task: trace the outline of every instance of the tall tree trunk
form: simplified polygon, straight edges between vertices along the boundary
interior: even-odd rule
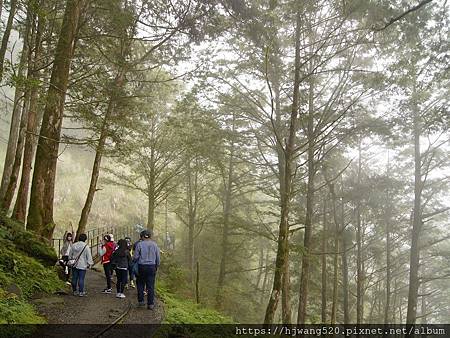
[[[90,211],[93,203],[94,197],[96,191],[102,157],[108,135],[108,129],[111,116],[112,116],[115,104],[115,96],[116,92],[112,91],[105,114],[103,118],[102,124],[100,132],[100,137],[96,149],[95,157],[91,174],[91,178],[88,192],[80,218],[76,234],[76,240],[78,240],[79,235],[85,232]],[[114,88],[117,89],[123,86],[124,73],[121,69],[114,80]]]
[[[27,130],[23,157],[21,178],[13,213],[14,218],[25,223],[31,174],[33,157],[36,147],[36,143],[37,139],[36,135],[39,124],[43,114],[37,114],[39,86],[33,85],[30,91],[30,102],[28,112]],[[38,22],[33,43],[34,54],[32,58],[33,59],[29,66],[29,75],[30,81],[35,83],[38,81],[40,74],[40,70],[39,72],[42,47],[42,36],[45,24],[45,17],[38,13],[37,18]],[[39,5],[43,5],[41,1]]]
[[[56,170],[65,99],[69,76],[70,65],[74,50],[74,46],[78,25],[85,0],[67,0],[63,22],[55,54],[49,89],[48,90],[39,140],[39,145],[37,149],[32,183],[29,212],[27,223],[27,228],[48,239],[52,237],[55,225],[53,219],[53,206]]]
[[[342,284],[343,302],[343,306],[344,320],[343,324],[350,324],[349,311],[349,293],[348,270],[347,249],[348,243],[345,228],[344,202],[342,199],[341,208],[341,227],[342,227],[341,231],[342,251],[341,257],[342,263]]]
[[[188,221],[187,219],[188,233],[187,262],[190,272],[189,277],[191,283],[194,282],[195,265],[195,231],[196,225],[197,189],[197,169],[196,167],[194,173],[192,173],[191,161],[189,159],[187,170],[187,188],[186,192],[187,196],[187,213]]]
[[[0,0],[0,18],[1,18],[3,7],[3,0]]]
[[[5,197],[9,184],[13,170],[20,130],[22,106],[24,91],[23,85],[17,83],[15,90],[9,135],[0,188],[0,209],[6,209],[10,207],[3,205]],[[12,0],[7,25],[4,33],[0,50],[0,81],[2,80],[3,72],[3,67],[6,50],[12,26],[13,19],[16,11],[17,4],[17,0]],[[30,25],[27,18],[26,31],[25,33],[23,46],[19,62],[18,71],[18,76],[19,78],[23,77],[25,72],[28,54],[28,45],[29,29]]]
[[[284,264],[282,275],[281,287],[282,307],[282,321],[285,323],[290,323],[292,317],[290,299],[290,266],[288,260]],[[284,203],[283,199],[285,195],[285,153],[282,145],[277,141],[276,149],[278,162],[279,184],[279,188],[282,204]],[[280,135],[283,129],[281,119],[282,112],[281,109],[280,86],[279,79],[279,73],[277,72],[274,76],[273,82],[275,98],[275,111],[276,117],[275,124],[276,128],[275,132]],[[289,257],[289,232],[288,231],[286,242],[287,240],[286,257]],[[275,65],[279,65],[278,59]]]
[[[356,275],[357,285],[356,295],[357,301],[356,307],[357,313],[357,324],[361,324],[363,321],[363,283],[364,275],[363,277],[362,258],[362,233],[361,210],[361,203],[358,197],[356,204],[356,231],[357,253],[356,263],[357,265],[357,277]],[[357,181],[358,189],[361,189],[361,183],[362,161],[361,136],[358,142],[358,164]]]
[[[329,187],[330,192],[332,200],[332,208],[334,224],[335,225],[334,230],[334,246],[333,269],[333,285],[332,302],[330,324],[336,324],[337,307],[338,285],[338,268],[339,246],[339,223],[337,215],[336,206],[336,200],[337,200],[335,192],[333,183],[329,183],[327,179],[325,178]]]
[[[148,230],[153,231],[154,227],[155,213],[155,197],[150,192],[148,198],[148,203],[147,222],[147,228]],[[149,191],[153,190],[150,187]]]
[[[417,308],[419,283],[419,268],[420,256],[419,245],[422,223],[421,206],[422,208],[421,198],[423,182],[422,181],[421,167],[422,163],[421,157],[420,142],[421,129],[420,120],[420,115],[416,104],[414,102],[413,113],[413,128],[414,150],[414,161],[415,165],[414,178],[414,199],[413,220],[413,224],[411,236],[410,263],[409,289],[408,296],[408,302],[406,324],[415,324]]]
[[[6,54],[8,44],[10,36],[12,29],[14,17],[16,13],[18,1],[16,0],[11,0],[10,3],[10,8],[8,18],[5,29],[2,39],[0,47],[0,83],[3,79],[4,67],[4,62]]]
[[[394,292],[393,292],[392,309],[395,310],[397,307],[397,298],[398,292],[396,292],[397,288],[397,281],[395,278],[393,282],[393,286]],[[396,311],[393,311],[392,310],[392,314],[389,318],[389,323],[387,324],[393,323],[391,324],[396,324],[397,322],[396,315]]]
[[[258,266],[259,267],[257,276],[256,280],[255,289],[258,290],[259,290],[263,273],[264,259],[264,250],[262,246],[261,246],[259,251]]]
[[[309,85],[308,102],[308,114],[307,131],[308,147],[307,152],[308,156],[307,160],[308,166],[308,176],[306,200],[306,213],[305,224],[304,241],[303,245],[304,251],[302,257],[302,265],[300,281],[299,302],[297,317],[297,324],[305,324],[306,319],[308,296],[308,290],[310,270],[310,262],[311,258],[310,253],[312,244],[311,242],[314,201],[315,160],[314,156],[315,152],[314,113],[314,86],[312,77],[311,76]],[[310,61],[310,73],[312,73],[313,64]]]
[[[22,159],[26,134],[26,129],[28,120],[29,100],[29,91],[25,94],[21,117],[19,137],[17,141],[16,153],[14,159],[13,168],[5,195],[2,202],[2,206],[5,210],[9,210],[15,193],[19,176]]]
[[[391,308],[390,300],[391,296],[391,207],[390,192],[389,187],[386,187],[386,195],[385,218],[386,244],[386,293],[384,315],[384,323],[389,325],[391,318],[390,316]],[[388,154],[388,160],[386,176],[388,179],[390,176],[390,170],[389,151]]]
[[[426,290],[425,283],[422,283],[421,286],[421,312],[420,323],[423,325],[427,324],[427,309],[426,294]]]
[[[285,151],[284,197],[281,198],[281,216],[279,228],[277,255],[275,265],[275,270],[272,290],[266,310],[264,324],[272,324],[282,290],[282,281],[285,268],[285,264],[288,264],[289,257],[288,256],[289,215],[291,195],[291,188],[293,171],[292,168],[295,150],[295,139],[297,127],[296,122],[298,114],[299,102],[300,70],[300,43],[301,21],[301,13],[299,7],[296,22],[295,45],[295,63],[294,76],[293,99],[290,122],[289,133]]]
[[[328,239],[327,233],[328,229],[327,222],[327,198],[328,197],[324,196],[323,205],[323,220],[322,243],[321,250],[322,248],[321,267],[321,323],[326,323],[327,317],[326,315],[327,311],[327,257],[326,253],[328,248],[327,245],[327,237]]]
[[[224,189],[223,221],[222,237],[221,244],[221,256],[218,279],[216,294],[216,307],[219,308],[223,298],[223,289],[225,282],[226,268],[226,264],[229,254],[228,244],[229,238],[229,225],[232,207],[232,194],[234,170],[234,157],[235,145],[233,141],[231,141],[229,158],[226,182]],[[232,132],[234,135],[235,129],[235,114],[233,114],[232,123]]]
[[[267,285],[268,278],[269,272],[269,250],[266,251],[265,259],[265,263],[264,276],[262,285],[261,289],[261,293],[260,304],[263,304],[265,297],[265,293]]]
[[[29,88],[21,88],[21,85],[17,85],[15,90],[20,92],[23,96],[23,101],[21,109],[21,114],[19,130],[19,134],[17,139],[17,143],[15,147],[15,154],[12,168],[7,188],[2,201],[2,206],[4,210],[9,210],[15,193],[19,176],[26,135],[30,102],[30,92]],[[21,58],[20,57],[18,76],[20,78],[24,77],[25,69],[28,69],[27,74],[27,79],[31,79],[32,75],[32,71],[30,68],[32,61],[32,52],[30,48],[30,41],[33,41],[35,32],[32,28],[34,13],[30,2],[27,9],[27,13]]]

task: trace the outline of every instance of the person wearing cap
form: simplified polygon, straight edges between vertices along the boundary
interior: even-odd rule
[[[160,263],[160,251],[155,241],[152,240],[150,231],[145,230],[141,232],[141,241],[137,242],[136,245],[133,256],[133,260],[138,263],[137,291],[139,306],[145,306],[144,295],[144,289],[147,288],[147,309],[154,310],[154,296],[155,282],[157,270]]]

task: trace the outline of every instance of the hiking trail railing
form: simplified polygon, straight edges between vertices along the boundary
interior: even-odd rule
[[[100,258],[99,253],[102,241],[103,236],[107,234],[113,234],[115,242],[127,236],[131,238],[132,242],[136,242],[139,236],[138,231],[135,226],[131,225],[130,226],[116,227],[105,227],[93,229],[86,232],[87,238],[87,242],[90,247],[94,262],[98,262]],[[63,238],[52,238],[52,244],[59,258],[60,253],[64,240]]]

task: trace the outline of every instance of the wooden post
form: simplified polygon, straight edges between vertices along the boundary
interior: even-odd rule
[[[197,260],[196,265],[196,280],[195,284],[196,298],[196,303],[198,304],[200,303],[199,294],[199,263]]]

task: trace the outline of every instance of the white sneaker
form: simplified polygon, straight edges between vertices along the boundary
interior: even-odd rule
[[[116,298],[122,298],[120,297],[121,293],[117,293],[116,296]]]
[[[121,293],[119,294],[119,298],[126,298],[125,294]]]

